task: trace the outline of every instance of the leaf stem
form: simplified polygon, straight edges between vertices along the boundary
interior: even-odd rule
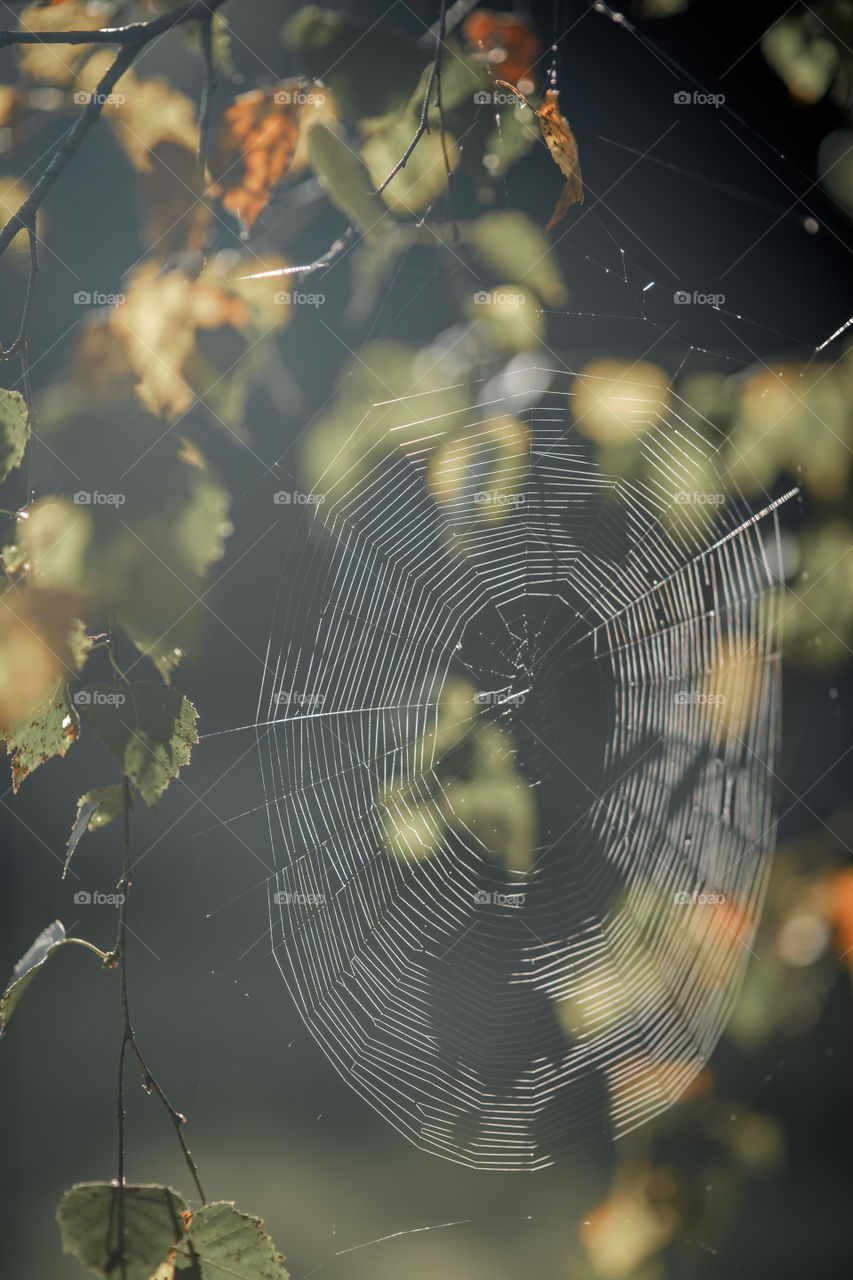
[[[130,855],[130,823],[131,787],[128,775],[122,774],[123,799],[122,816],[123,840],[123,857],[122,876],[118,885],[121,895],[116,943],[110,961],[118,966],[123,1023],[118,1076],[118,1181],[120,1186],[124,1186],[125,1147],[124,1067],[127,1047],[131,1049],[139,1065],[143,1086],[148,1093],[154,1092],[162,1103],[172,1123],[186,1163],[201,1201],[206,1204],[206,1199],[200,1180],[198,1170],[183,1135],[182,1128],[186,1118],[174,1108],[147,1063],[138,1045],[131,1020],[127,984],[127,960],[126,945],[128,904],[132,879]]]

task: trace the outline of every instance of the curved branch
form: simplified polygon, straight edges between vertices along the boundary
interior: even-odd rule
[[[206,21],[225,0],[193,0],[158,19],[125,27],[89,32],[34,33],[12,31],[0,32],[0,47],[12,43],[117,43],[123,46],[79,117],[34,187],[30,195],[0,231],[0,255],[20,229],[34,224],[36,212],[58,177],[79,147],[83,139],[99,118],[105,101],[115,85],[145,45],[160,34],[192,20]]]
[[[155,37],[187,22],[207,19],[225,0],[191,0],[185,4],[156,19],[127,25],[123,27],[86,30],[73,30],[53,32],[36,32],[18,29],[0,31],[0,49],[11,45],[30,44],[115,44],[140,47]]]
[[[7,222],[0,232],[0,255],[4,252],[13,238],[21,229],[34,224],[36,212],[59,176],[78,149],[83,139],[99,118],[104,104],[113,87],[131,64],[142,46],[136,43],[123,48],[101,80],[81,114],[37,182],[29,196]]]

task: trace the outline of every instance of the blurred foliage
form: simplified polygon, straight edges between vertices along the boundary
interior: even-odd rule
[[[478,691],[464,678],[451,678],[444,683],[438,697],[435,726],[412,743],[406,773],[416,781],[404,781],[378,794],[376,802],[382,815],[382,843],[388,853],[395,858],[419,860],[433,855],[444,842],[446,828],[470,831],[489,857],[500,860],[508,870],[522,872],[529,867],[537,837],[536,805],[529,784],[515,766],[512,737],[506,730],[478,719]],[[430,772],[432,782],[424,780],[422,760],[435,760]],[[436,806],[444,825],[436,823]]]

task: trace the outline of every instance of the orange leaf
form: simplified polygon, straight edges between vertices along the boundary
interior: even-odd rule
[[[850,963],[853,951],[853,867],[844,869],[833,876],[830,882],[831,901],[830,918],[834,933],[837,952],[840,958],[847,958]]]
[[[542,50],[541,42],[537,33],[520,14],[503,14],[484,9],[477,9],[466,19],[462,29],[466,41],[492,72],[498,70],[508,78],[516,82],[525,82],[531,91],[535,84],[534,73],[532,69]]]
[[[185,373],[196,349],[198,331],[219,329],[227,326],[238,328],[247,322],[250,313],[245,302],[219,287],[208,285],[205,280],[191,280],[178,271],[159,276],[156,262],[147,262],[132,274],[124,302],[110,313],[107,325],[124,347],[128,363],[138,379],[136,392],[150,412],[174,418],[186,412],[198,398]]]
[[[560,221],[572,204],[583,202],[584,196],[577,144],[568,122],[559,110],[557,89],[547,90],[543,104],[538,111],[529,104],[516,86],[503,80],[497,80],[496,84],[509,89],[538,115],[543,138],[552,157],[567,180],[557,205],[546,229],[550,228]]]
[[[291,165],[299,134],[300,94],[275,90],[255,90],[238,96],[224,113],[216,140],[212,166],[217,182],[215,192],[221,196],[223,208],[240,218],[246,228],[251,228],[268,203],[272,191]]]

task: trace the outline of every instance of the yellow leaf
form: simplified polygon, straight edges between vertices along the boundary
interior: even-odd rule
[[[156,263],[145,263],[132,275],[125,301],[111,313],[107,324],[122,340],[130,364],[138,378],[137,393],[150,412],[175,417],[189,409],[197,395],[183,374],[196,346],[197,330],[220,328],[227,325],[238,327],[248,321],[248,308],[241,299],[201,279],[191,280],[179,271],[159,276]]]
[[[627,362],[606,359],[593,362],[585,367],[575,380],[571,397],[572,415],[579,431],[600,446],[616,447],[628,444],[659,423],[669,404],[669,379],[662,369],[649,363]]]
[[[197,109],[191,99],[175,88],[163,76],[141,79],[130,68],[102,107],[124,149],[136,170],[147,172],[152,168],[151,152],[158,144],[167,141],[179,144],[192,152],[197,152],[199,137],[196,119]],[[90,57],[81,70],[76,81],[77,92],[84,97],[92,93],[113,59],[111,53],[101,50]]]
[[[113,12],[110,5],[87,0],[69,0],[65,3],[47,6],[33,5],[21,11],[19,22],[19,30],[37,33],[71,30],[93,30],[109,24]],[[64,88],[73,83],[77,70],[91,52],[89,45],[32,44],[17,46],[19,64],[24,75],[29,79]]]

